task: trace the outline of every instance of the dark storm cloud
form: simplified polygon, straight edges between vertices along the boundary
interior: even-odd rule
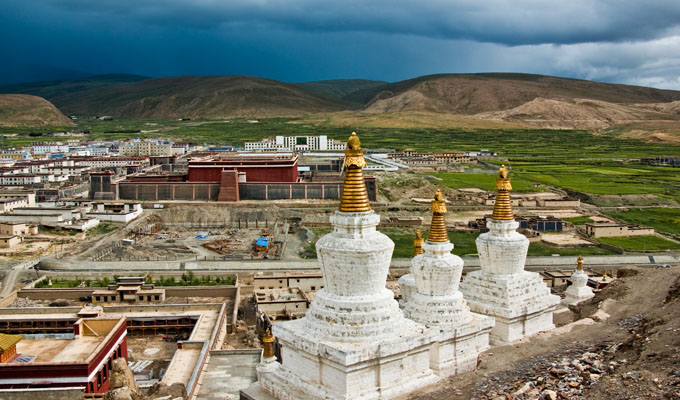
[[[404,34],[443,39],[459,39],[512,45],[553,43],[563,44],[653,39],[680,25],[680,1],[642,0],[582,0],[560,1],[534,0],[462,0],[458,1],[444,0],[332,0],[127,0],[105,1],[79,0],[42,0],[46,4],[57,9],[81,14],[115,16],[155,25],[192,27],[202,29],[212,29],[230,27],[250,28],[254,27],[317,32],[345,32],[354,31],[390,34]]]
[[[434,73],[477,72],[523,72],[680,89],[680,1],[582,0],[555,1],[543,0],[463,0],[455,1],[433,0],[123,0],[2,0],[0,7],[0,51],[5,57],[0,64],[0,83],[13,81],[64,78],[86,73],[128,72],[150,76],[243,74],[293,81],[345,78],[361,78],[393,81]]]

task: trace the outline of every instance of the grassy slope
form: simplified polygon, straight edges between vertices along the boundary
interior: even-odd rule
[[[74,80],[64,80],[33,82],[4,86],[0,86],[0,93],[16,93],[29,94],[41,97],[51,101],[65,95],[95,89],[100,89],[109,86],[125,83],[141,81],[148,78],[143,76],[124,74],[110,74],[108,75],[100,75]]]
[[[55,99],[55,104],[66,112],[81,115],[98,115],[105,114],[127,118],[215,118],[234,117],[299,115],[308,113],[337,111],[344,107],[337,102],[308,91],[297,86],[267,79],[238,76],[214,77],[193,77],[189,76],[143,80],[139,82],[121,84],[64,95]]]
[[[359,90],[363,90],[386,84],[388,82],[360,79],[338,79],[334,80],[315,81],[294,83],[294,85],[299,86],[320,95],[337,99],[341,99],[350,94]]]
[[[46,100],[40,97],[20,94],[4,94],[0,96],[0,126],[65,126],[72,125],[71,120],[62,114],[56,107]]]

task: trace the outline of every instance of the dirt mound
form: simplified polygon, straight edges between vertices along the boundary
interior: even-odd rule
[[[653,110],[659,112],[671,114],[680,115],[680,101],[673,101],[671,102],[663,103],[639,104],[635,104],[636,107]]]
[[[502,111],[490,112],[476,114],[477,118],[513,122],[521,122],[545,128],[560,129],[601,129],[634,121],[653,118],[652,112],[631,106],[623,105],[588,99],[557,99],[538,98],[514,108]],[[661,114],[655,118],[661,119]]]
[[[74,123],[63,114],[50,102],[40,97],[22,94],[0,94],[0,126],[70,126]]]

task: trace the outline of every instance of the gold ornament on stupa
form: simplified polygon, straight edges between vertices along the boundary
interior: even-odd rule
[[[270,329],[267,329],[265,335],[264,335],[262,340],[264,349],[263,354],[263,358],[270,358],[275,356],[274,348],[274,344],[275,338],[271,334],[271,333]]]
[[[583,271],[583,259],[581,255],[579,255],[577,259],[577,270],[582,271]]]
[[[492,219],[497,220],[514,220],[514,214],[512,208],[510,196],[510,192],[512,188],[508,175],[508,171],[505,165],[502,165],[499,171],[499,175],[496,181],[496,185],[497,195],[493,212]]]
[[[430,230],[427,238],[428,242],[445,242],[449,241],[444,216],[447,212],[446,208],[446,204],[440,189],[435,194],[434,199],[431,204],[432,220]]]
[[[339,209],[342,212],[366,212],[371,210],[364,178],[362,168],[366,166],[366,162],[363,156],[364,150],[360,148],[360,140],[354,131],[348,139],[347,147],[345,150],[345,161],[344,163],[345,175],[342,194]]]
[[[422,234],[420,230],[416,230],[416,236],[413,241],[414,247],[414,256],[425,253],[424,252],[423,248],[422,250],[422,245],[424,241]]]

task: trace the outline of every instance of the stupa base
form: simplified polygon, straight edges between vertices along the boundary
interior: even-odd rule
[[[552,313],[560,302],[559,296],[550,294],[550,290],[545,284],[538,273],[525,271],[514,274],[494,274],[483,271],[474,271],[467,276],[461,285],[462,290],[470,308],[474,312],[494,317],[496,321],[495,325],[491,331],[489,339],[492,345],[508,344],[543,331],[554,329]]]
[[[361,342],[341,342],[325,341],[321,338],[313,336],[305,326],[304,319],[274,325],[274,332],[282,347],[282,363],[277,368],[259,373],[259,387],[278,400],[317,399],[340,400],[359,399],[363,400],[388,399],[436,382],[439,378],[430,368],[430,348],[440,334],[405,319],[391,338]]]
[[[471,318],[465,324],[443,324],[439,326],[440,332],[439,341],[432,346],[430,367],[440,378],[444,378],[476,369],[479,354],[489,349],[489,335],[495,322],[494,318],[473,313],[469,313]]]

